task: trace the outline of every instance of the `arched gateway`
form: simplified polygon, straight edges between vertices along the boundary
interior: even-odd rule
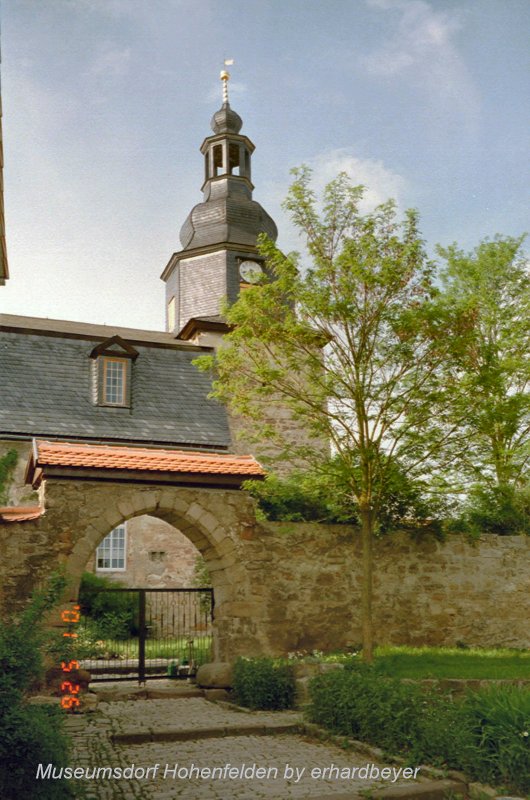
[[[24,521],[24,509],[14,509],[5,550],[7,570],[3,581],[4,605],[13,608],[19,599],[26,599],[31,588],[62,564],[65,568],[69,583],[67,599],[75,599],[87,559],[108,533],[123,521],[146,514],[166,521],[186,535],[202,554],[211,575],[216,607],[214,627],[214,656],[216,660],[229,659],[240,653],[268,651],[268,645],[261,624],[264,608],[260,601],[259,588],[251,579],[253,562],[263,563],[264,548],[254,537],[255,519],[252,502],[240,488],[243,479],[262,475],[260,465],[251,457],[153,449],[35,441],[27,469],[27,480],[41,491],[43,504],[39,517],[34,510]]]

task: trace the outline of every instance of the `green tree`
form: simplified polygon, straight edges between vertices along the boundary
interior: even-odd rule
[[[247,481],[242,485],[258,502],[257,513],[266,519],[282,521],[315,521],[325,523],[346,523],[360,525],[356,505],[352,504],[350,473],[345,471],[339,459],[331,457],[328,461],[324,460],[318,464],[318,469],[293,469],[288,475],[280,477],[271,471],[264,480]],[[429,532],[441,533],[441,521],[446,516],[445,497],[433,496],[426,481],[413,480],[400,470],[396,462],[392,460],[385,472],[385,484],[380,498],[377,524],[379,533],[389,533],[399,528],[417,531],[423,529],[427,519]]]
[[[317,465],[323,462],[322,438],[330,443],[348,487],[351,502],[361,521],[363,560],[362,610],[364,660],[373,660],[372,597],[372,539],[377,527],[386,483],[395,465],[408,477],[426,474],[435,462],[449,433],[442,371],[447,359],[446,321],[435,314],[433,266],[426,258],[414,211],[407,211],[403,222],[398,221],[394,204],[390,201],[363,216],[357,210],[363,187],[352,187],[344,174],[325,187],[321,215],[311,186],[309,169],[294,170],[295,179],[284,204],[306,240],[312,263],[308,270],[301,270],[296,253],[285,257],[272,242],[264,239],[261,246],[273,279],[246,290],[226,313],[233,328],[214,360],[208,357],[197,360],[202,369],[217,369],[213,393],[247,421],[247,436],[282,445],[281,458],[300,464],[302,459]],[[288,408],[294,423],[304,425],[307,439],[298,445],[270,420],[270,408]],[[438,411],[436,423],[433,419],[434,405]]]
[[[459,309],[467,324],[456,341],[452,354],[458,381],[453,387],[455,414],[462,420],[462,433],[467,445],[454,452],[455,460],[467,482],[474,481],[483,486],[500,487],[502,492],[525,485],[530,459],[530,270],[522,250],[524,237],[515,238],[498,236],[492,241],[484,240],[470,253],[465,253],[454,244],[437,250],[446,263],[443,275],[445,285],[443,301],[447,307]]]

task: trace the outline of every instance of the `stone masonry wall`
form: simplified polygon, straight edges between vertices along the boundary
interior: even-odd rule
[[[376,640],[379,644],[456,645],[530,647],[530,537],[484,535],[474,544],[462,535],[452,535],[442,542],[428,534],[416,541],[404,532],[376,540],[374,548],[374,615]],[[330,649],[361,643],[360,606],[361,564],[360,533],[345,526],[326,526],[302,523],[267,523],[267,551],[271,553],[271,578],[274,582],[269,598],[269,620],[275,625],[275,649]]]
[[[203,555],[212,577],[215,599],[214,646],[216,660],[230,660],[239,655],[279,654],[299,650],[332,650],[361,642],[360,610],[361,560],[359,531],[343,526],[304,524],[257,523],[251,499],[242,491],[48,479],[44,494],[46,513],[40,519],[24,523],[0,525],[0,609],[8,615],[25,603],[33,587],[61,563],[72,578],[69,599],[75,600],[78,582],[89,557],[107,533],[125,520],[149,514],[179,529]],[[378,643],[430,644],[529,647],[530,641],[528,622],[530,615],[530,537],[484,536],[474,544],[455,534],[442,543],[427,534],[416,542],[403,532],[375,541],[374,612],[376,636]]]

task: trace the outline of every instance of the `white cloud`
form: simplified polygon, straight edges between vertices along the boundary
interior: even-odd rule
[[[407,182],[405,178],[385,165],[381,160],[359,158],[346,148],[341,148],[322,153],[306,161],[312,172],[311,187],[319,198],[327,183],[336,178],[339,173],[344,172],[350,177],[353,185],[362,184],[365,188],[364,194],[359,206],[361,213],[370,212],[378,205],[392,198],[397,202],[398,208],[403,208],[406,202]],[[281,207],[288,190],[288,183],[270,183],[264,186],[263,205],[275,220],[281,233],[278,244],[285,252],[301,249],[302,239]]]
[[[370,73],[388,78],[404,76],[426,90],[431,101],[445,110],[453,107],[471,122],[478,111],[479,102],[476,89],[455,41],[456,35],[463,27],[463,15],[458,10],[436,8],[424,0],[366,0],[368,5],[386,14],[399,15],[395,31],[380,47],[362,58],[363,65]]]
[[[317,193],[321,192],[325,185],[341,172],[346,172],[355,185],[363,184],[366,188],[360,206],[362,212],[371,211],[379,204],[391,198],[395,199],[398,204],[402,204],[407,182],[402,176],[385,166],[381,160],[359,158],[345,148],[340,148],[318,155],[309,165],[313,171],[313,179],[312,184]]]

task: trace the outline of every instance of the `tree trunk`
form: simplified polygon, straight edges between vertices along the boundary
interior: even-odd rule
[[[361,602],[362,624],[362,659],[364,663],[373,663],[373,632],[372,609],[372,596],[373,592],[372,583],[373,563],[372,544],[374,515],[371,508],[360,508],[361,522],[362,560],[362,583]]]

